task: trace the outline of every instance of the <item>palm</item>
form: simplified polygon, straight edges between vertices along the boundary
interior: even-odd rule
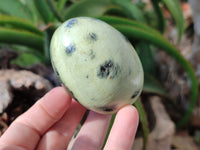
[[[31,150],[35,149],[40,150],[49,150],[53,149],[66,150],[70,140],[73,135],[76,128],[84,114],[86,109],[75,101],[70,98],[69,94],[61,87],[59,87],[54,89],[47,94],[42,98],[26,112],[16,119],[2,136],[0,140],[0,150],[6,149],[19,150]],[[134,107],[130,105],[123,108],[117,113],[115,121],[111,131],[104,149],[113,149],[117,150],[130,149],[133,141],[138,124],[138,115],[137,111]],[[90,111],[90,112],[86,120],[77,136],[73,145],[72,150],[81,149],[93,150],[100,149],[102,147],[110,120],[111,116],[109,115],[103,115]]]

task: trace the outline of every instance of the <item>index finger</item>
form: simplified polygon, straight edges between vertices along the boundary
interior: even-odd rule
[[[41,136],[42,135],[56,122],[62,117],[65,112],[69,107],[71,103],[71,99],[70,95],[66,92],[64,88],[60,87],[57,87],[52,90],[48,93],[42,98],[38,101],[26,112],[17,118],[10,126],[7,130],[2,136],[0,140],[0,146],[3,145],[11,145],[24,148],[25,149],[34,149],[34,148],[37,144]]]
[[[131,105],[127,105],[119,110],[117,113],[114,123],[110,132],[110,134],[106,143],[104,150],[108,150],[112,149],[119,150],[130,150],[133,143],[138,125],[139,121],[139,117],[137,109],[133,106]]]

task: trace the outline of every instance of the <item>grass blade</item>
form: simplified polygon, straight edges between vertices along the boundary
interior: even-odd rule
[[[74,4],[69,7],[68,8],[65,13],[64,16],[65,19],[68,19],[73,17],[82,16],[95,17],[100,16],[104,14],[105,11],[106,13],[107,7],[108,9],[111,5],[111,3],[106,0],[83,0],[81,1],[80,1]]]
[[[145,73],[144,76],[144,82],[143,91],[146,92],[151,93],[155,93],[159,95],[163,96],[167,98],[169,98],[168,94],[165,90],[164,88],[158,80],[149,74],[147,73]]]
[[[155,56],[154,51],[152,47],[149,43],[142,42],[138,42],[135,46],[135,49],[141,61],[144,73],[147,73],[153,75],[151,76],[156,76],[156,67]]]
[[[46,0],[41,0],[43,1],[39,0],[34,0],[34,3],[38,11],[41,15],[44,22],[47,23],[52,22],[54,20],[53,15],[53,14],[47,4]]]
[[[134,104],[136,107],[138,111],[141,125],[142,125],[143,135],[143,150],[146,150],[147,143],[148,141],[149,129],[148,125],[147,116],[142,103],[140,99],[138,99]]]
[[[106,9],[103,13],[105,15],[113,15],[122,17],[126,17],[126,14],[122,8],[116,5],[112,5]]]
[[[127,0],[126,1],[118,0],[112,0],[113,3],[117,5],[118,5],[123,8],[127,15],[128,16],[133,19],[135,20],[139,20],[138,21],[146,23],[145,17],[144,16],[142,12],[137,6],[138,5],[133,4],[131,1],[127,1]]]
[[[15,64],[21,67],[26,67],[31,66],[37,63],[42,63],[42,59],[41,59],[35,55],[33,54],[35,53],[26,52],[22,52],[24,53],[17,53],[19,54],[17,58],[11,61],[11,64]]]
[[[43,35],[43,32],[42,32],[37,28],[30,22],[27,20],[15,17],[14,16],[0,15],[0,26],[5,25],[9,25],[13,26],[13,27],[18,29],[27,30],[34,33],[39,35]]]
[[[185,28],[185,24],[181,8],[179,3],[178,0],[162,0],[162,1],[166,6],[170,12],[174,19],[176,23],[178,30],[178,40],[180,41],[182,35],[183,35]]]
[[[158,35],[156,34],[160,35],[160,33],[155,30],[147,25],[143,23],[136,21],[120,17],[112,16],[99,16],[101,17],[97,17],[97,18],[110,24],[111,25],[117,25],[115,24],[123,25],[127,25],[139,28],[141,28],[141,29],[146,31],[147,32],[151,32],[153,34]]]
[[[49,7],[53,13],[56,18],[61,22],[63,22],[64,21],[61,16],[57,9],[55,4],[54,1],[50,0],[47,0],[47,3]]]
[[[36,25],[37,25],[39,20],[41,20],[41,17],[34,3],[34,1],[30,0],[22,0],[24,1],[20,1],[31,11],[32,17],[33,15],[31,22],[35,23],[33,24]]]
[[[0,13],[14,16],[29,20],[29,21],[33,21],[33,17],[34,13],[33,15],[32,13],[27,6],[22,3],[18,0],[0,0]]]
[[[17,44],[28,46],[29,46],[36,49],[40,51],[43,50],[43,37],[38,35],[31,32],[19,30],[13,29],[9,29],[1,27],[0,28],[0,43],[4,43]]]
[[[61,13],[63,11],[64,7],[68,0],[58,0],[57,5],[58,12]]]
[[[159,1],[157,0],[151,0],[151,1],[153,5],[154,11],[156,12],[157,18],[158,22],[157,20],[158,24],[158,28],[161,33],[164,33],[165,27],[165,19],[161,9],[159,5]]]

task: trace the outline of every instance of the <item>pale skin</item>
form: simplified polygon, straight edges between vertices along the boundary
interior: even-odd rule
[[[77,126],[81,120],[86,110],[86,109],[74,100],[73,100],[69,94],[63,87],[58,87],[53,89],[49,92],[43,97],[34,104],[30,109],[20,116],[15,120],[1,137],[0,140],[0,150],[59,150],[66,150],[68,146],[70,140]],[[127,105],[122,108],[118,111],[112,128],[104,149],[105,150],[130,150],[133,143],[138,125],[138,119],[139,121],[138,113],[135,107],[131,105]],[[72,150],[101,150],[107,131],[111,117],[111,115],[103,115],[90,111],[88,116],[79,133],[78,134],[72,147]]]

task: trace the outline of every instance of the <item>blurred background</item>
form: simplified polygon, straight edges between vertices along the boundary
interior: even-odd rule
[[[73,17],[82,16],[87,16],[97,18],[108,23],[125,35],[137,52],[141,60],[144,71],[144,85],[142,94],[135,104],[140,114],[140,122],[135,141],[133,145],[133,150],[200,150],[200,99],[198,95],[200,79],[200,0],[42,0],[0,0],[0,135],[2,135],[16,117],[23,113],[35,103],[38,99],[55,86],[61,85],[52,68],[49,55],[49,44],[53,33],[62,22]],[[115,115],[113,115],[110,125],[111,128]],[[77,132],[81,125],[77,128]]]

